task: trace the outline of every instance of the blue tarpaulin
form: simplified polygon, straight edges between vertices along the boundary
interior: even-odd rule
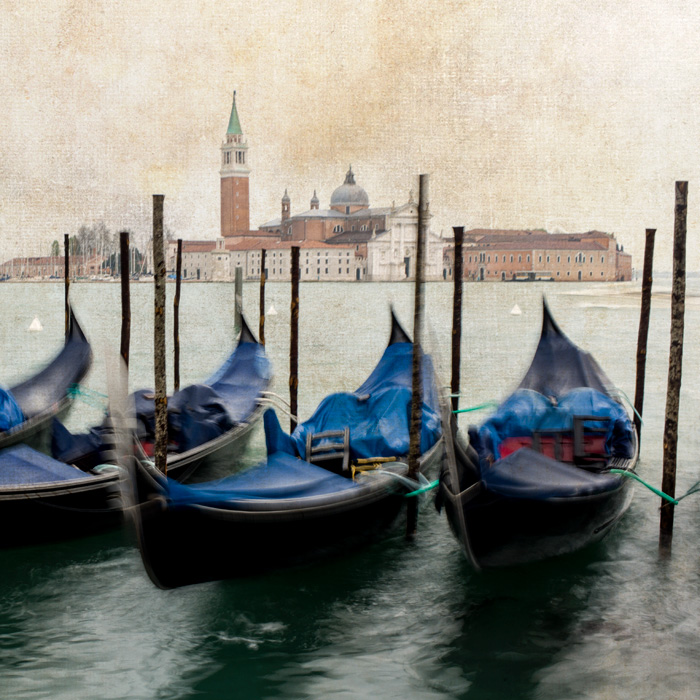
[[[76,468],[54,459],[25,445],[18,445],[0,451],[0,486],[10,486],[71,481],[71,480],[91,478],[91,475]]]
[[[8,430],[24,422],[25,418],[23,413],[12,393],[6,389],[0,388],[0,432]]]
[[[307,433],[315,434],[331,430],[343,430],[347,425],[350,430],[350,459],[398,456],[406,455],[409,450],[409,432],[411,408],[412,356],[413,344],[404,342],[389,345],[375,369],[362,386],[352,393],[341,393],[333,394],[324,399],[311,417],[297,427],[291,437],[300,455],[305,455]],[[439,406],[432,362],[429,356],[423,354],[422,369],[423,400],[420,452],[426,453],[440,438],[441,430]]]
[[[479,439],[484,448],[492,453],[496,459],[500,459],[499,444],[508,437],[529,437],[535,432],[573,431],[573,416],[597,416],[611,419],[607,421],[586,421],[585,428],[605,431],[607,453],[626,458],[631,456],[633,443],[633,426],[625,409],[610,397],[590,387],[581,387],[570,391],[558,400],[546,397],[531,389],[517,389],[482,426],[479,432]]]

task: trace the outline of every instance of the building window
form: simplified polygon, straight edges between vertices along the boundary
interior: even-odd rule
[[[333,232],[338,233],[342,233],[344,229],[343,228],[341,225],[337,225],[333,228]]]
[[[328,274],[328,269],[326,266],[325,270],[325,274]]]
[[[530,254],[529,256],[528,254],[526,259],[529,264],[530,261]],[[521,256],[519,256],[519,263],[521,259]]]
[[[546,258],[546,262],[549,263],[550,261],[550,256],[547,256]]]
[[[510,255],[510,261],[512,264],[514,260],[514,256],[512,255]]]
[[[561,262],[561,256],[557,256],[557,261],[558,263]]]
[[[539,255],[538,262],[541,263],[542,261],[542,255]]]
[[[519,263],[522,262],[522,257],[520,254],[518,257],[518,261]],[[528,257],[528,262],[529,260],[529,255]]]
[[[320,274],[320,268],[317,268],[317,274]]]
[[[601,259],[601,263],[604,263],[604,257],[602,254]]]

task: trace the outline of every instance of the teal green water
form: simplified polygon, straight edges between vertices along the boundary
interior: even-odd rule
[[[420,515],[418,537],[408,544],[399,532],[348,556],[262,576],[161,592],[149,582],[128,533],[116,532],[62,544],[0,551],[0,696],[4,698],[357,698],[697,698],[700,694],[700,563],[698,555],[700,496],[691,496],[677,507],[673,550],[670,558],[660,560],[657,550],[659,500],[638,486],[630,511],[608,540],[576,555],[532,566],[483,574],[472,573],[444,521],[427,501]],[[639,298],[635,285],[553,285],[471,284],[465,286],[462,380],[463,407],[506,396],[528,365],[539,333],[541,296],[545,292],[556,319],[574,341],[593,352],[613,381],[629,395],[633,394]],[[300,416],[305,418],[326,392],[359,386],[381,354],[389,331],[388,305],[392,302],[409,328],[414,290],[405,284],[316,284],[301,285]],[[38,369],[60,346],[63,330],[62,287],[57,284],[2,284],[5,314],[0,320],[3,383],[8,384]],[[233,290],[229,284],[186,284],[181,304],[182,382],[204,379],[228,353],[232,342]],[[640,475],[660,486],[670,316],[668,295],[659,294],[653,304]],[[104,394],[107,368],[119,346],[119,287],[115,284],[73,284],[72,295],[76,311],[95,348],[95,364],[85,385]],[[688,288],[677,494],[700,478],[697,456],[700,398],[697,289]],[[152,383],[152,286],[133,284],[131,388]],[[266,318],[267,347],[276,368],[275,391],[287,395],[289,285],[267,284],[267,304],[279,312]],[[450,284],[431,284],[426,289],[427,341],[448,383],[452,289]],[[83,428],[101,417],[98,408],[80,405],[71,416],[71,426]],[[258,286],[244,284],[244,310],[257,330]],[[26,331],[35,315],[44,324],[41,334]],[[251,448],[251,461],[261,452],[259,435]],[[483,414],[462,415],[463,427]],[[235,557],[236,541],[221,544]],[[519,317],[509,313],[516,302],[523,311]]]

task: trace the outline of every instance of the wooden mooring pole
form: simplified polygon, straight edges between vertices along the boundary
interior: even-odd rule
[[[679,180],[675,185],[675,209],[673,259],[673,275],[671,309],[671,333],[666,408],[663,445],[663,468],[662,491],[671,497],[675,497],[679,406],[683,349],[685,295],[686,233],[688,182]],[[662,552],[670,552],[673,530],[674,504],[662,499],[660,513],[660,529],[659,546]]]
[[[65,319],[65,335],[68,336],[70,329],[69,293],[70,281],[70,241],[69,234],[64,234],[64,297]]]
[[[634,419],[637,430],[638,438],[641,448],[641,417],[643,413],[645,373],[647,354],[647,347],[651,302],[651,297],[653,278],[653,263],[654,245],[656,229],[646,229],[646,238],[643,268],[641,306],[637,350],[635,399],[634,401],[635,415]]]
[[[419,194],[418,223],[416,243],[413,340],[412,373],[412,392],[408,467],[408,478],[417,479],[420,468],[420,447],[422,423],[422,379],[421,375],[422,353],[422,331],[424,300],[423,279],[424,250],[429,213],[428,192],[428,174],[420,174],[419,179]],[[417,529],[418,502],[416,497],[408,499],[406,529],[406,537],[412,537]]]
[[[121,327],[120,354],[127,368],[129,364],[130,336],[131,315],[130,308],[130,288],[129,252],[130,244],[128,231],[120,231],[120,262],[121,304],[122,314]]]
[[[173,326],[174,360],[174,392],[179,391],[180,385],[180,349],[179,326],[179,310],[181,290],[182,256],[182,239],[177,239],[176,269],[176,283],[175,294],[173,304]]]
[[[264,331],[265,321],[265,289],[266,275],[265,271],[266,257],[266,250],[262,249],[261,253],[260,282],[259,311],[259,342],[263,347],[265,344],[265,335]]]
[[[464,227],[453,227],[454,237],[454,250],[453,273],[454,286],[453,303],[452,344],[452,372],[451,376],[452,410],[457,411],[459,407],[460,377],[461,349],[462,319],[463,266],[463,255],[462,251]]]
[[[235,280],[234,284],[235,288],[235,317],[234,321],[235,329],[235,337],[239,336],[242,326],[242,281],[243,279],[242,274],[243,270],[239,265],[235,269]]]
[[[153,195],[153,257],[155,290],[154,299],[154,362],[155,384],[155,437],[154,456],[156,468],[164,474],[167,474],[167,447],[168,437],[167,414],[165,332],[165,302],[166,298],[165,289],[165,264],[163,244],[163,209],[164,195]]]
[[[290,425],[290,432],[293,432],[297,424],[296,417],[298,413],[298,350],[299,286],[300,272],[299,268],[300,250],[299,246],[291,246],[291,308],[290,331],[290,375],[289,379],[290,395],[290,410],[291,414]]]

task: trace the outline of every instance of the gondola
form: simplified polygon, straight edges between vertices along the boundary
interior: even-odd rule
[[[72,387],[81,381],[91,365],[92,355],[90,346],[71,308],[69,312],[69,331],[62,349],[54,359],[40,372],[10,389],[8,398],[21,412],[19,420],[13,421],[13,425],[0,433],[0,450],[21,443],[25,444],[47,454],[51,453],[52,422],[54,418],[65,416],[70,408],[73,400]]]
[[[636,429],[608,379],[593,357],[573,344],[558,327],[544,301],[541,336],[532,363],[519,386],[478,429],[470,427],[468,443],[456,430],[455,417],[443,419],[451,428],[446,460],[441,470],[436,506],[445,510],[450,527],[460,541],[466,556],[477,569],[524,564],[572,552],[604,538],[628,509],[632,496],[631,480],[620,472],[632,472],[638,457]]]
[[[303,562],[367,542],[394,523],[406,501],[405,494],[415,489],[415,482],[406,479],[411,395],[412,342],[393,316],[390,342],[374,371],[357,391],[332,394],[324,399],[309,420],[298,425],[290,436],[281,429],[275,412],[267,411],[264,417],[267,457],[263,463],[221,480],[193,485],[179,484],[138,463],[133,471],[137,507],[132,508],[143,562],[153,582],[164,589],[202,582],[225,579]],[[438,469],[442,451],[439,406],[431,358],[424,354],[422,363],[423,393],[420,471]]]
[[[87,472],[52,457],[52,423],[57,417],[65,415],[72,402],[71,388],[83,378],[91,363],[91,348],[71,309],[69,333],[62,350],[44,370],[10,390],[24,417],[23,421],[0,435],[0,547],[5,547],[58,539],[75,534],[93,532],[97,523],[115,525],[121,512],[121,501],[119,495],[119,471],[115,466]]]
[[[272,378],[271,364],[262,345],[258,342],[241,315],[241,330],[237,346],[216,372],[203,383],[188,386],[168,397],[168,428],[169,438],[167,464],[169,476],[180,481],[198,481],[228,474],[232,464],[245,449],[255,424],[260,420],[264,411],[265,395]],[[54,426],[53,455],[59,459],[88,470],[106,461],[105,453],[112,449],[111,423],[108,417],[103,424],[82,435],[71,435],[60,423]],[[136,450],[142,460],[152,456],[155,437],[154,394],[153,389],[141,389],[132,394],[136,421]]]

